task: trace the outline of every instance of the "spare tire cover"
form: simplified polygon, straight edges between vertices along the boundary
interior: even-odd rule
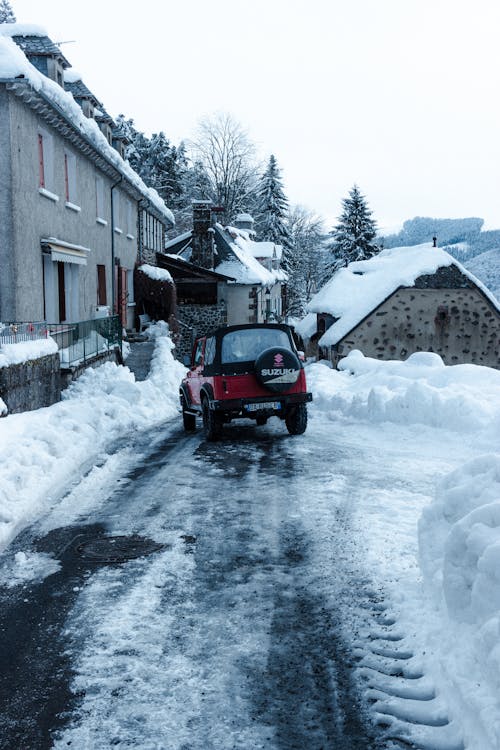
[[[255,370],[257,378],[262,385],[271,392],[281,393],[290,389],[297,381],[299,377],[301,366],[300,362],[295,353],[290,350],[280,347],[273,347],[263,351],[256,360],[255,365]]]

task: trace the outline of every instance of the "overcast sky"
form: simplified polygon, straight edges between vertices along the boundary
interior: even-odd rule
[[[324,216],[329,228],[341,210],[341,202],[355,182],[365,195],[380,227],[393,227],[416,215],[444,218],[478,216],[485,219],[486,228],[500,228],[500,0],[344,0],[182,0],[169,2],[150,0],[10,0],[19,21],[44,25],[55,42],[73,41],[61,47],[65,55],[113,116],[121,112],[134,119],[138,128],[149,133],[162,130],[174,144],[192,135],[200,118],[218,111],[228,112],[245,127],[265,160],[273,152],[281,169],[289,201],[302,204]]]

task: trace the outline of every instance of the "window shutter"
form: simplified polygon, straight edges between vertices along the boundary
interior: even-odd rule
[[[38,146],[39,168],[39,187],[45,187],[45,175],[44,164],[43,141],[43,137],[39,132],[38,137]]]
[[[64,164],[65,186],[65,197],[66,201],[70,201],[69,179],[68,166],[68,156],[65,152],[64,157]]]

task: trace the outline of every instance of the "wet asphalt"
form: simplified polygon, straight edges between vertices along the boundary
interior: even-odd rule
[[[360,625],[357,618],[372,594],[369,581],[359,569],[351,553],[356,544],[351,527],[350,492],[335,490],[335,456],[327,446],[317,447],[288,436],[278,421],[274,427],[256,428],[252,425],[229,426],[220,443],[205,443],[200,433],[187,437],[177,428],[136,439],[137,462],[130,467],[126,480],[91,516],[71,527],[63,526],[43,535],[35,525],[17,538],[3,557],[3,565],[11,563],[16,550],[47,552],[60,561],[62,569],[41,582],[0,589],[0,749],[5,750],[42,750],[56,746],[84,747],[71,740],[71,726],[83,717],[94,723],[86,748],[115,746],[193,750],[257,749],[284,750],[379,750],[383,745],[367,715],[367,708],[355,679],[355,664],[348,636]],[[191,565],[188,579],[180,575],[158,615],[165,616],[165,651],[182,655],[205,667],[199,695],[185,697],[186,713],[192,717],[185,727],[180,716],[178,739],[169,718],[170,731],[148,727],[147,736],[117,734],[113,741],[85,707],[85,690],[75,688],[78,652],[88,647],[90,636],[70,627],[73,609],[85,607],[79,599],[101,569],[115,567],[125,587],[138,581],[137,561],[118,563],[89,561],[78,552],[83,541],[126,533],[178,542]],[[123,710],[112,698],[102,698],[108,720]],[[145,571],[157,555],[139,561]],[[189,614],[189,629],[184,628],[186,610]]]

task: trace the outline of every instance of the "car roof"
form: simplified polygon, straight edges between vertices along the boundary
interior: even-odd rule
[[[242,324],[220,327],[211,331],[203,336],[197,338],[208,338],[214,336],[221,336],[233,331],[253,329],[259,330],[266,329],[276,329],[283,330],[286,332],[291,332],[291,329],[289,325],[280,323],[250,323],[246,324]]]

